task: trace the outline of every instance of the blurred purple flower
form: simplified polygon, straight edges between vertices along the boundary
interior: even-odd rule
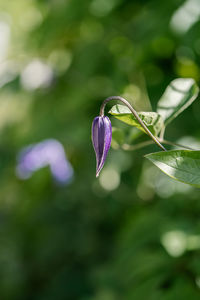
[[[17,176],[22,179],[27,179],[31,177],[34,171],[38,170],[44,167],[49,165],[52,175],[56,181],[62,184],[68,184],[72,180],[73,174],[73,169],[66,157],[64,149],[61,143],[54,139],[48,139],[39,143],[28,146],[21,150],[17,158],[18,163],[16,169]]]
[[[93,121],[92,128],[92,141],[96,156],[96,177],[98,177],[101,170],[102,169],[106,159],[109,148],[110,148],[112,136],[112,128],[111,123],[108,117],[106,116],[98,116],[100,117],[96,117]]]

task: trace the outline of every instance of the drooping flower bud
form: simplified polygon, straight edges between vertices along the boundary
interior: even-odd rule
[[[93,121],[92,128],[92,141],[96,156],[96,177],[98,177],[101,170],[102,169],[106,159],[109,148],[110,148],[112,136],[112,128],[111,123],[108,117],[106,116],[100,116],[95,118]]]

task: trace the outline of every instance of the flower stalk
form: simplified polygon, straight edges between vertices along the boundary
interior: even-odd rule
[[[103,102],[100,108],[100,116],[94,118],[92,125],[92,141],[94,149],[96,156],[96,177],[98,177],[101,170],[102,170],[111,144],[112,134],[112,128],[111,123],[108,117],[104,115],[105,106],[109,101],[116,100],[120,101],[128,107],[131,112],[149,136],[153,141],[155,143],[164,151],[167,151],[164,147],[160,142],[151,132],[144,123],[139,116],[136,111],[130,104],[128,101],[123,98],[119,96],[112,96],[107,98],[103,101]],[[150,144],[150,142],[147,143]]]
[[[106,104],[111,101],[114,100],[120,101],[128,107],[131,112],[138,121],[143,128],[149,136],[163,151],[168,151],[165,148],[159,141],[151,132],[144,123],[141,119],[136,111],[127,100],[126,100],[120,96],[112,96],[107,98],[103,101],[103,102],[100,108],[100,116],[104,117],[104,112]]]

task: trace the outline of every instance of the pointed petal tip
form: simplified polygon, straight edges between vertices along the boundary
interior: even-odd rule
[[[101,170],[97,169],[96,172],[96,178],[98,178]]]
[[[103,162],[103,165],[99,166],[96,170],[96,178],[98,178],[100,173],[103,168],[104,164]]]

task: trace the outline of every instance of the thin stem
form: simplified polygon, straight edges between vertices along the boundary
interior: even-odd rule
[[[120,147],[124,150],[131,151],[137,150],[152,144],[155,142],[151,140],[148,141],[145,141],[134,145],[124,144]]]
[[[174,143],[170,141],[159,139],[162,143],[167,144],[169,145],[178,147],[183,148],[189,150],[195,151],[196,150],[190,147],[179,144],[178,143]]]
[[[164,151],[166,151],[166,149],[164,147],[158,140],[151,132],[146,126],[137,113],[135,109],[131,106],[129,102],[123,98],[119,96],[112,96],[107,98],[103,101],[103,102],[100,109],[100,116],[104,116],[104,110],[107,103],[112,100],[117,100],[123,102],[130,110],[134,116],[138,121],[143,128],[152,140]]]
[[[146,141],[133,145],[124,144],[120,147],[124,150],[128,151],[132,151],[137,150],[150,145],[154,143],[151,139],[150,141]],[[183,148],[188,150],[192,150],[194,151],[196,150],[189,147],[179,144],[175,143],[165,140],[163,140],[159,139],[159,141],[165,144],[178,147]]]

